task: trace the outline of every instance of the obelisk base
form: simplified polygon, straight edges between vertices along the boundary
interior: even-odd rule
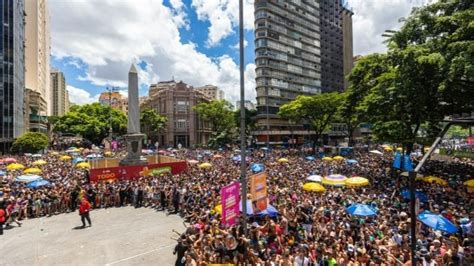
[[[127,156],[123,159],[120,161],[119,165],[122,166],[140,165],[144,165],[148,164],[148,160],[142,157],[141,158],[142,144],[142,140],[143,140],[145,136],[144,134],[137,133],[135,134],[127,134],[124,136],[127,142]]]

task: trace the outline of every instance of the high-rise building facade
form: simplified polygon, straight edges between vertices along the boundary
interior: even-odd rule
[[[68,110],[68,101],[66,85],[66,81],[63,73],[57,70],[53,70],[50,75],[51,77],[51,83],[50,81],[52,96],[51,102],[52,104],[52,115],[57,116],[61,116],[65,114]]]
[[[257,131],[253,133],[257,139],[257,143],[261,144],[268,141],[272,143],[277,144],[287,141],[294,127],[287,121],[279,118],[277,114],[280,106],[291,101],[299,95],[313,95],[321,92],[321,65],[319,1],[302,1],[298,0],[288,1],[266,0],[256,0],[254,5],[255,9],[255,32],[257,111]]]
[[[0,3],[0,14],[1,20],[0,35],[2,39],[0,43],[0,53],[1,57],[0,66],[1,70],[0,81],[0,152],[8,152],[14,139],[20,136],[25,131],[24,114],[25,81],[24,34],[25,24],[24,17],[25,9],[23,0],[2,0]]]
[[[112,107],[114,109],[119,110],[127,114],[128,110],[128,102],[127,98],[123,96],[120,92],[104,92],[100,94],[99,99],[99,103]]]
[[[323,92],[342,91],[347,87],[347,83],[344,77],[349,74],[352,68],[352,13],[346,6],[343,0],[320,0],[320,21],[321,43],[321,79],[322,85],[321,87]]]
[[[219,101],[224,99],[224,92],[216,86],[212,85],[207,85],[200,87],[196,87],[195,90],[200,92],[210,100],[212,101],[215,100]]]
[[[40,115],[50,115],[53,113],[52,94],[50,83],[50,45],[49,22],[49,17],[47,5],[47,0],[27,0],[25,3],[26,21],[25,30],[25,67],[26,71],[25,76],[25,87],[40,94],[40,99],[46,101],[46,108],[43,110],[38,110]],[[37,105],[37,103],[31,103],[31,105]],[[37,99],[35,97],[31,99]]]

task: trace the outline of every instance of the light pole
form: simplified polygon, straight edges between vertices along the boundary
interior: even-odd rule
[[[109,126],[110,124],[109,133],[109,137],[111,141],[112,139],[113,132],[112,121],[112,93],[118,91],[118,88],[116,87],[112,87],[112,86],[110,87],[106,87],[106,91],[108,91],[109,97],[109,108],[110,106],[109,115]]]
[[[241,202],[242,206],[242,225],[244,230],[244,234],[247,235],[247,203],[246,205],[247,197],[246,160],[246,148],[245,125],[245,97],[244,74],[244,37],[243,14],[243,0],[239,0],[239,35],[240,69],[240,145],[241,153],[240,178],[242,193],[242,198]]]

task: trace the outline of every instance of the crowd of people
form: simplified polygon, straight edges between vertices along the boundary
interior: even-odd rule
[[[62,161],[51,155],[43,157],[49,163],[42,168],[44,178],[50,180],[52,185],[31,190],[20,182],[14,182],[16,173],[7,171],[1,179],[0,209],[5,210],[8,226],[21,225],[22,219],[53,215],[76,210],[80,199],[87,199],[94,208],[105,208],[129,205],[154,208],[180,215],[189,226],[186,231],[177,236],[178,243],[174,251],[177,256],[176,265],[197,265],[220,264],[257,265],[410,265],[410,221],[409,202],[401,195],[401,191],[408,186],[408,179],[392,169],[393,153],[385,152],[380,148],[382,155],[356,150],[349,156],[358,162],[349,164],[344,161],[309,160],[297,150],[251,151],[248,163],[263,163],[267,175],[268,203],[276,208],[278,215],[249,215],[246,229],[241,220],[235,226],[222,226],[220,213],[215,207],[221,203],[220,189],[240,178],[240,164],[233,159],[234,151],[179,150],[175,156],[190,161],[211,162],[212,168],[202,169],[191,163],[187,170],[177,175],[166,173],[129,180],[89,184],[84,170],[75,169],[70,161]],[[422,170],[425,175],[435,175],[449,181],[447,186],[419,181],[416,186],[428,196],[428,201],[420,203],[419,212],[426,210],[441,214],[459,227],[459,231],[453,235],[434,230],[417,221],[417,255],[422,265],[472,265],[474,261],[472,253],[474,246],[472,226],[474,195],[462,182],[472,178],[474,164],[472,160],[465,159],[452,162],[430,161]],[[307,177],[313,174],[320,175],[341,174],[347,176],[363,176],[370,180],[370,186],[352,188],[326,186],[326,192],[307,192],[301,189]],[[377,210],[377,215],[369,217],[351,216],[345,208],[353,203],[365,203]],[[18,161],[28,165],[32,163],[33,158],[17,157]],[[284,164],[277,161],[282,157],[289,159]],[[248,176],[253,174],[249,167]]]

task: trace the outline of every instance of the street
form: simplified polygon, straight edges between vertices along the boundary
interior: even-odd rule
[[[176,241],[169,237],[178,237],[172,230],[173,228],[182,233],[184,227],[180,218],[175,215],[166,216],[163,212],[157,212],[153,209],[145,208],[135,209],[131,207],[102,209],[92,211],[91,216],[93,227],[84,229],[74,229],[81,225],[80,218],[77,212],[53,216],[48,218],[32,219],[24,221],[22,227],[15,227],[10,230],[5,230],[5,234],[0,237],[0,246],[1,254],[0,265],[137,265],[174,265],[175,257],[172,253]]]

